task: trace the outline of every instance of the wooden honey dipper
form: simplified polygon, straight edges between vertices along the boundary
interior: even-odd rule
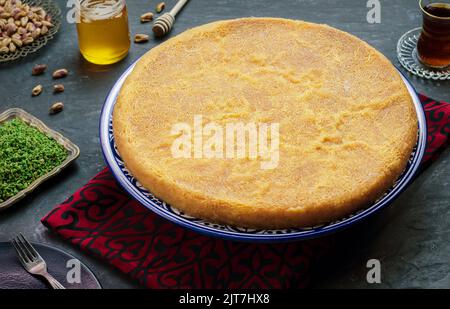
[[[189,0],[179,0],[176,4],[171,10],[171,11],[162,15],[156,19],[153,25],[152,30],[156,37],[162,37],[172,30],[172,28],[175,21],[175,17],[178,13]]]

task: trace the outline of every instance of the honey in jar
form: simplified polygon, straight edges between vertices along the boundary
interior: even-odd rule
[[[84,58],[90,62],[103,65],[110,64],[117,62],[124,58],[128,53],[130,46],[130,40],[127,11],[127,8],[124,0],[80,0],[78,12],[77,30],[80,51]]]

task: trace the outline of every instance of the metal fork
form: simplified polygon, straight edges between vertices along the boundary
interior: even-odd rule
[[[65,289],[65,287],[61,284],[51,275],[47,271],[47,267],[46,263],[43,259],[26,238],[20,233],[20,234],[11,241],[19,257],[19,259],[24,268],[31,274],[35,275],[39,275],[45,278],[52,287],[54,289]]]

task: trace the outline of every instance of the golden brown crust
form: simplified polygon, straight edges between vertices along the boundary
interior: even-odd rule
[[[219,222],[258,228],[277,228],[309,226],[341,218],[372,202],[392,185],[404,168],[417,138],[417,119],[411,98],[397,71],[385,57],[366,43],[349,34],[327,26],[291,20],[270,18],[246,18],[212,23],[192,29],[161,44],[144,55],[126,81],[119,95],[113,117],[114,133],[118,149],[128,168],[141,183],[157,196],[189,214]],[[278,167],[272,170],[261,170],[259,160],[173,159],[170,148],[175,136],[170,135],[172,125],[179,122],[193,123],[193,115],[198,115],[222,125],[230,121],[280,123],[280,159]]]

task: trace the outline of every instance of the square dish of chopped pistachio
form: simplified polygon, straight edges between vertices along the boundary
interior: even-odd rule
[[[38,119],[21,109],[14,108],[6,111],[0,114],[0,210],[7,208],[22,198],[33,190],[40,184],[47,179],[55,175],[63,168],[78,157],[79,153],[79,148],[74,144],[60,134],[50,129]]]

